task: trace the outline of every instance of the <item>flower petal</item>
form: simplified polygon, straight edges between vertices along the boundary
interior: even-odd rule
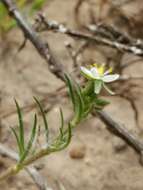
[[[113,69],[111,66],[107,71],[104,72],[104,76],[110,73],[112,73]]]
[[[98,78],[100,78],[98,70],[96,67],[92,67],[90,70],[92,74],[95,79]]]
[[[84,76],[89,79],[94,79],[94,77],[91,71],[85,67],[81,67],[81,71]]]
[[[113,74],[111,75],[107,75],[103,76],[102,80],[106,83],[112,82],[118,79],[119,77],[119,75],[117,74]]]

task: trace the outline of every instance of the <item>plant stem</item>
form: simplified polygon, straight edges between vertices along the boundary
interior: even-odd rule
[[[2,181],[6,179],[11,176],[16,175],[14,174],[18,173],[17,165],[14,166],[9,168],[4,172],[0,175],[0,181]]]
[[[38,159],[46,155],[48,155],[56,150],[50,148],[48,149],[49,148],[44,148],[42,149],[33,156],[29,157],[27,160],[23,161],[22,165],[21,163],[17,164],[12,167],[9,168],[4,172],[0,175],[0,182],[3,180],[7,179],[7,178],[16,174],[25,167],[32,163]]]

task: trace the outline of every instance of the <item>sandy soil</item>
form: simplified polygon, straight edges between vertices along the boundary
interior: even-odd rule
[[[38,161],[35,165],[41,168],[39,172],[43,174],[47,180],[49,186],[55,190],[59,190],[57,183],[59,180],[65,186],[66,190],[139,190],[143,190],[143,168],[140,163],[138,155],[121,140],[109,133],[101,121],[97,118],[90,118],[84,122],[74,131],[74,135],[71,143],[67,149],[59,153],[53,154]],[[6,44],[1,42],[0,52],[1,56],[0,61],[0,111],[1,131],[0,138],[1,142],[14,149],[15,149],[15,143],[10,131],[10,126],[16,126],[17,122],[17,118],[15,114],[7,114],[16,109],[15,107],[13,99],[16,98],[22,107],[23,106],[33,103],[33,96],[41,98],[45,97],[46,93],[51,92],[60,87],[63,83],[57,79],[48,71],[46,63],[37,53],[30,43],[27,43],[26,48],[17,54],[17,49],[21,43],[23,38],[21,33],[17,28],[8,34],[8,41]],[[136,105],[139,112],[139,122],[138,127],[134,117],[134,112],[130,104],[127,100],[116,96],[114,97],[110,97],[111,104],[105,108],[106,111],[113,115],[115,119],[125,124],[127,128],[133,132],[137,132],[142,135],[143,128],[142,123],[143,105],[142,96],[143,92],[142,87],[142,81],[137,81],[138,86],[133,90],[136,98]],[[46,9],[45,7],[46,16],[50,19],[59,21],[65,23],[69,26],[76,27],[74,20],[74,16],[73,12],[76,0],[63,0],[61,1],[55,0],[48,3]],[[57,55],[57,59],[64,64],[69,71],[72,61],[64,46],[63,41],[72,40],[69,38],[61,35],[53,34],[44,34],[44,37],[48,39],[52,48]],[[0,185],[0,189],[11,190],[34,190],[38,189],[24,170],[15,177],[11,177],[8,181],[4,182]],[[58,98],[58,94],[56,94],[55,98],[57,102],[53,109],[49,113],[49,121],[51,133],[55,134],[58,128],[59,106],[62,106],[65,114],[65,119],[69,118],[71,114],[71,108],[68,104],[68,100]],[[124,71],[127,74],[142,76],[143,70],[143,65],[141,60]],[[32,117],[34,114],[34,110],[26,113],[24,118],[27,135],[31,125]],[[1,172],[14,162],[9,159],[0,157],[0,170]],[[90,60],[89,56],[96,56],[97,54],[94,49],[89,52],[85,52],[86,58]],[[72,157],[76,156],[80,151],[81,159],[73,159]],[[7,43],[9,44],[9,46],[6,50],[4,56],[2,56],[2,52],[7,46]],[[131,59],[135,59],[133,56],[125,55],[125,59],[127,56]],[[103,62],[104,58],[99,56]],[[45,105],[46,107],[48,104],[48,99]]]

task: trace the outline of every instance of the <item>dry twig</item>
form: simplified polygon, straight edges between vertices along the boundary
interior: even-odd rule
[[[59,23],[55,21],[47,21],[44,16],[40,14],[40,21],[43,25],[39,31],[48,31],[58,32],[64,34],[65,34],[71,37],[79,40],[83,40],[96,43],[101,45],[105,45],[110,47],[115,48],[122,52],[126,52],[134,54],[134,55],[143,56],[143,45],[142,40],[138,39],[131,41],[130,38],[127,37],[123,35],[121,37],[121,33],[119,33],[118,34],[116,30],[116,35],[117,33],[118,35],[118,40],[117,38],[115,39],[107,38],[103,37],[103,30],[101,36],[98,35],[96,36],[88,33],[72,30]],[[115,33],[115,30],[113,30],[114,31]],[[93,29],[92,30],[93,32]]]
[[[143,149],[143,142],[139,140],[139,139],[136,135],[130,134],[132,133],[128,131],[127,128],[118,122],[117,122],[109,115],[104,111],[100,111],[99,110],[98,115],[101,119],[106,125],[108,128],[108,130],[117,136],[121,138],[126,142],[133,148],[141,155],[142,155]],[[93,112],[93,116],[94,115],[97,113]]]
[[[56,59],[53,54],[53,53],[50,48],[48,44],[48,43],[43,42],[35,31],[31,26],[23,17],[17,8],[15,2],[11,0],[1,0],[2,2],[5,6],[9,12],[9,15],[13,17],[17,22],[17,23],[23,32],[26,39],[30,40],[41,56],[45,59],[48,64],[50,71],[56,75],[59,78],[63,80],[64,80],[63,69],[61,64],[57,63]]]

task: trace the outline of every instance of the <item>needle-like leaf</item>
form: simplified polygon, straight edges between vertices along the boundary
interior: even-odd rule
[[[98,98],[95,100],[96,106],[98,106],[102,108],[110,103],[110,102],[100,98]]]
[[[46,141],[48,144],[49,136],[49,130],[48,123],[46,117],[46,115],[43,109],[41,104],[38,99],[34,97],[35,100],[39,108],[42,115],[43,120],[45,129],[46,137]]]
[[[19,123],[19,140],[21,147],[21,151],[24,152],[25,150],[24,134],[24,130],[23,119],[22,114],[18,103],[15,99],[15,102],[17,110],[18,117]]]
[[[72,126],[69,122],[68,129],[66,134],[67,136],[65,142],[66,143],[63,143],[60,149],[61,150],[67,147],[69,144],[71,140],[72,134]]]
[[[75,115],[75,121],[78,122],[81,118],[84,111],[84,101],[80,87],[79,88],[78,84],[74,85],[68,75],[65,75],[66,80],[68,88],[69,88],[69,93],[74,107]]]
[[[73,104],[74,110],[76,109],[76,105],[74,104],[76,104],[75,99],[74,90],[72,82],[68,75],[65,74],[65,77],[67,85],[69,89],[69,94],[71,98]]]
[[[21,155],[20,162],[21,162],[26,158],[30,151],[32,147],[36,134],[37,122],[37,118],[36,113],[34,117],[34,122],[30,137],[30,138],[26,147],[26,149],[22,156]]]
[[[79,85],[77,83],[76,89],[77,99],[77,103],[79,104],[78,108],[79,106],[78,112],[79,118],[81,118],[84,112],[84,107],[85,107],[84,103],[84,99]]]
[[[20,156],[21,154],[22,156],[22,150],[20,141],[18,136],[14,128],[11,128],[12,131],[16,139],[19,151],[19,158]]]

